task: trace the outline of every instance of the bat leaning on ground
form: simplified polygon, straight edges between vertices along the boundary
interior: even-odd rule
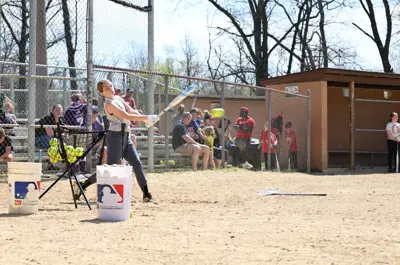
[[[158,114],[156,119],[151,122],[146,124],[146,128],[147,126],[148,128],[152,126],[159,121],[160,117],[166,112],[182,102],[184,99],[191,95],[194,95],[194,93],[197,89],[198,87],[195,85],[190,85],[169,103],[169,104],[163,111]]]
[[[276,166],[279,173],[280,171],[280,166],[279,161],[278,154],[279,153],[275,152]]]

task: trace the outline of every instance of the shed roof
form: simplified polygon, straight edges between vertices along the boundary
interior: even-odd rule
[[[400,74],[390,73],[374,72],[342,69],[330,68],[321,68],[319,69],[276,77],[265,79],[260,82],[265,86],[270,85],[286,84],[319,81],[327,81],[329,86],[348,86],[348,83],[355,81],[355,87],[364,88],[379,88],[400,89]]]

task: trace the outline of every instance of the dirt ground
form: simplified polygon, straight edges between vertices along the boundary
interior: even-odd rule
[[[141,203],[141,194],[135,183],[132,205],[135,217],[125,222],[103,222],[97,220],[95,186],[90,187],[87,193],[94,208],[91,212],[82,202],[76,210],[73,205],[67,180],[60,182],[41,201],[40,214],[27,216],[9,216],[7,205],[7,183],[0,184],[0,265],[41,264],[45,265],[74,264],[94,265],[103,264],[294,264],[364,264],[400,264],[400,177],[395,174],[317,176],[301,174],[254,172],[240,170],[183,172],[148,175],[149,184],[156,201],[148,204]],[[277,188],[282,192],[327,193],[327,197],[260,196],[256,192]],[[51,182],[42,182],[42,187],[48,187]]]

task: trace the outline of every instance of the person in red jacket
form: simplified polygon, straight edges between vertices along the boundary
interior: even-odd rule
[[[278,134],[278,129],[275,128],[271,129],[271,133],[269,135],[268,130],[268,123],[267,121],[262,132],[261,131],[260,144],[262,147],[262,153],[264,154],[265,162],[265,170],[268,170],[268,147],[269,143],[271,145],[270,149],[271,155],[271,169],[276,168],[277,162],[276,160],[277,156],[275,155],[276,151],[276,147],[278,143],[277,135],[275,134]]]
[[[244,168],[250,169],[254,166],[247,162],[248,155],[248,151],[250,147],[252,132],[255,125],[254,119],[248,116],[249,110],[245,107],[240,108],[240,117],[237,119],[234,127],[237,131],[235,140],[235,144],[239,150],[238,154],[238,158],[240,166]]]
[[[290,162],[290,169],[297,169],[297,144],[296,135],[293,129],[292,128],[292,124],[289,120],[285,125],[285,137],[287,142],[289,146],[289,156],[288,158]]]

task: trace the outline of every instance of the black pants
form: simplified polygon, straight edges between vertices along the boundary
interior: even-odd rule
[[[289,152],[290,166],[291,169],[297,169],[297,152]]]
[[[249,153],[248,153],[250,146],[251,139],[249,138],[236,138],[235,140],[235,144],[237,148],[235,149],[237,160],[240,163],[238,164],[242,164],[246,162],[249,158]]]
[[[276,153],[271,153],[271,169],[275,169],[277,164],[277,163],[276,159],[277,155]],[[265,165],[265,170],[268,170],[268,153],[264,153]]]
[[[387,155],[388,163],[388,167],[391,172],[391,170],[395,169],[396,165],[397,147],[397,142],[392,140],[387,139],[388,157]],[[393,162],[394,164],[394,169],[393,167]]]

